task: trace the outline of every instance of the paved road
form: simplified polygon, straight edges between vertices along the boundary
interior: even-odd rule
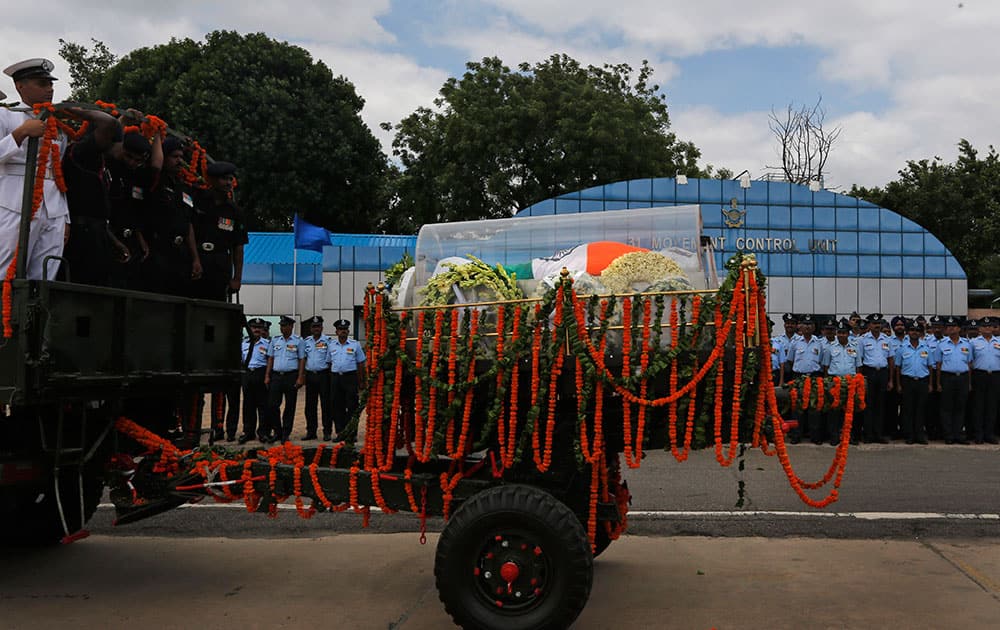
[[[877,625],[913,628],[995,627],[1000,615],[1000,451],[997,447],[893,446],[852,447],[839,503],[817,513],[794,496],[775,460],[748,453],[744,474],[749,509],[735,510],[738,471],[718,467],[711,451],[699,452],[681,465],[662,452],[650,453],[640,470],[626,473],[635,498],[629,536],[617,542],[595,562],[594,593],[574,628],[869,628]],[[417,630],[446,628],[451,624],[437,597],[433,577],[434,532],[426,545],[419,545],[419,520],[410,515],[373,515],[371,529],[360,531],[360,517],[352,514],[320,515],[305,521],[286,508],[276,519],[246,514],[240,506],[200,504],[122,528],[111,528],[111,510],[102,507],[92,524],[93,537],[67,548],[38,551],[0,549],[0,628],[190,628],[266,628],[314,626]],[[833,448],[799,445],[792,450],[793,463],[804,478],[820,477],[833,457]],[[440,521],[429,521],[429,531],[440,529]]]
[[[432,566],[435,535],[422,547],[412,534],[351,534],[313,538],[261,539],[96,536],[68,548],[38,552],[0,552],[0,626],[13,629],[116,628],[349,628],[353,630],[438,630],[452,626],[435,592]],[[995,540],[911,541],[672,537],[628,537],[616,542],[595,562],[594,589],[574,629],[664,628],[873,628],[989,628],[1000,620],[1000,542]]]

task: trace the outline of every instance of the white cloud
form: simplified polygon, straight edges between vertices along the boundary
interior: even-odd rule
[[[367,104],[361,115],[389,151],[389,136],[377,128],[381,121],[397,122],[419,106],[429,106],[445,78],[460,72],[465,61],[495,54],[510,64],[538,61],[562,51],[586,64],[650,61],[656,70],[655,80],[673,96],[671,81],[683,72],[689,56],[752,47],[805,47],[821,56],[815,75],[826,94],[843,89],[851,95],[885,94],[883,103],[866,102],[861,111],[828,111],[828,122],[843,126],[843,135],[828,164],[834,184],[880,185],[895,177],[907,160],[939,155],[953,160],[956,142],[963,136],[982,148],[996,139],[1000,93],[1000,55],[996,54],[995,33],[1000,31],[1000,2],[933,0],[843,0],[835,3],[765,0],[735,5],[728,0],[704,0],[696,5],[676,0],[563,1],[491,0],[475,3],[441,0],[437,8],[415,7],[386,0],[250,4],[228,0],[210,3],[188,0],[153,5],[115,0],[84,6],[51,0],[41,21],[36,5],[17,3],[5,8],[5,20],[0,26],[0,66],[26,57],[45,56],[55,60],[60,81],[57,99],[68,94],[68,75],[57,53],[58,37],[87,44],[93,36],[119,54],[179,37],[200,38],[215,29],[261,32],[302,46],[352,81]],[[699,145],[707,162],[760,175],[776,158],[764,111],[724,114],[707,96],[700,106],[670,108],[676,134]],[[382,23],[403,23],[412,32],[393,32]],[[685,102],[699,103],[699,95],[684,94]],[[382,18],[401,15],[406,19],[385,22]],[[786,77],[793,94],[796,78]],[[781,67],[760,70],[780,74]]]

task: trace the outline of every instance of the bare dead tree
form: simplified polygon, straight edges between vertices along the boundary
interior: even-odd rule
[[[834,144],[843,130],[838,126],[828,130],[824,125],[826,112],[822,105],[821,95],[812,107],[804,105],[798,108],[791,104],[780,114],[772,108],[768,124],[777,141],[777,152],[781,160],[780,166],[767,166],[766,168],[780,173],[786,181],[799,184],[806,184],[812,181],[823,181],[826,163]]]

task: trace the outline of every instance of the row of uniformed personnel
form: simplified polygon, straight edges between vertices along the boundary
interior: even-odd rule
[[[61,277],[72,282],[141,290],[224,301],[240,288],[246,232],[242,213],[233,200],[236,166],[221,161],[207,165],[205,186],[188,186],[180,175],[185,162],[185,146],[177,137],[147,139],[137,132],[123,133],[122,121],[102,111],[77,109],[61,111],[88,123],[85,136],[70,144],[61,130],[54,143],[59,151],[66,193],[59,191],[51,164],[39,165],[44,171],[43,194],[38,212],[32,220],[27,254],[27,276],[33,279]],[[0,106],[0,272],[8,269],[16,249],[24,185],[28,138],[43,138],[46,126],[30,108],[53,99],[54,64],[41,58],[21,61],[3,70],[13,79],[22,112]],[[121,119],[137,124],[142,120],[142,114],[130,109]]]
[[[860,441],[886,443],[898,430],[907,443],[927,444],[929,431],[940,434],[946,444],[997,443],[997,427],[1000,408],[1000,338],[994,336],[1000,321],[989,317],[965,321],[953,316],[932,316],[928,322],[921,316],[911,320],[898,315],[891,322],[892,336],[882,332],[884,322],[882,314],[870,314],[862,325],[860,316],[853,312],[851,319],[823,321],[823,338],[815,337],[815,322],[810,315],[799,317],[787,313],[783,317],[785,334],[771,337],[772,368],[775,383],[781,385],[799,376],[864,374],[866,381],[866,409],[852,430],[851,443]],[[800,414],[800,427],[789,436],[796,443],[805,431],[816,444],[827,438],[834,444],[841,432],[837,414],[808,411]]]
[[[243,382],[243,431],[238,440],[241,445],[255,438],[265,443],[289,440],[292,433],[299,389],[304,387],[306,392],[305,409],[306,427],[305,440],[317,439],[320,419],[317,414],[317,402],[321,408],[322,437],[326,442],[334,438],[333,430],[340,437],[358,408],[358,392],[361,385],[366,356],[360,343],[349,336],[350,322],[342,319],[333,323],[336,333],[333,337],[323,334],[324,320],[320,315],[308,319],[311,334],[303,338],[293,333],[295,319],[283,315],[279,322],[280,334],[269,338],[265,335],[270,323],[257,317],[249,321],[252,336],[243,340],[242,349],[245,371]],[[237,421],[233,402],[225,421],[225,433],[228,440],[236,439]],[[215,431],[221,432],[221,418],[217,418]]]

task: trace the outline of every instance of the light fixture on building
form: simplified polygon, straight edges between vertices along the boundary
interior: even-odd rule
[[[744,171],[740,176],[739,180],[740,184],[740,187],[745,189],[750,188],[751,184],[751,180],[750,175],[748,171]]]
[[[822,185],[820,179],[812,179],[809,183],[809,189],[813,192],[818,192],[822,189]]]
[[[679,185],[684,185],[688,184],[688,178],[686,175],[682,174],[677,174],[676,177],[676,183]]]

